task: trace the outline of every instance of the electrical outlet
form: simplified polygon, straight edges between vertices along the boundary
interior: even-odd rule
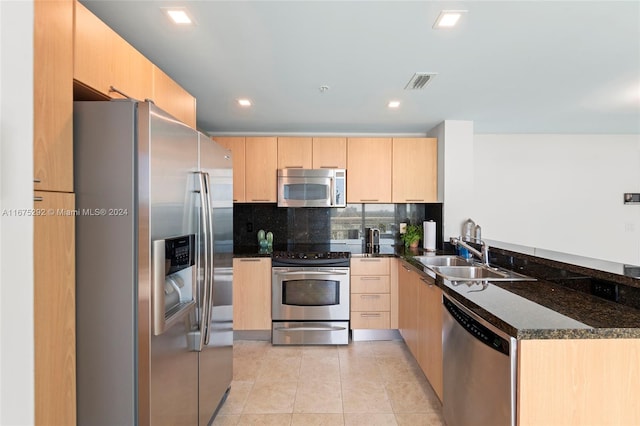
[[[619,292],[618,285],[613,283],[602,281],[596,280],[592,280],[591,285],[591,294],[614,302],[618,302],[619,296]]]
[[[406,228],[407,224],[405,223],[400,223],[399,230],[400,234],[405,234],[406,232]]]

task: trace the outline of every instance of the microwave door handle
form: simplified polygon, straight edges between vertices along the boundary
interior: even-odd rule
[[[335,192],[336,190],[335,185],[335,181],[334,177],[331,177],[330,180],[330,195],[329,193],[330,206],[334,206],[335,202]]]

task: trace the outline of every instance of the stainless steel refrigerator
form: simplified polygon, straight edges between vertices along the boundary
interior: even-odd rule
[[[207,425],[226,398],[232,380],[232,285],[233,221],[231,153],[148,102],[114,101],[74,102],[74,174],[76,198],[77,403],[79,425]]]

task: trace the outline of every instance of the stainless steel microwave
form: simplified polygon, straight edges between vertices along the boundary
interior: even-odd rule
[[[292,168],[290,169],[279,169],[277,173],[278,207],[346,207],[346,169],[304,169]]]

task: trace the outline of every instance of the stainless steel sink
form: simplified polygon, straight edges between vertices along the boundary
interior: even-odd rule
[[[460,257],[456,256],[417,256],[413,258],[420,262],[424,265],[429,267],[434,266],[472,266],[472,263]]]
[[[507,278],[508,275],[489,268],[478,266],[434,266],[430,268],[437,274],[443,276],[443,278],[454,281],[461,280],[473,280],[486,279]]]

